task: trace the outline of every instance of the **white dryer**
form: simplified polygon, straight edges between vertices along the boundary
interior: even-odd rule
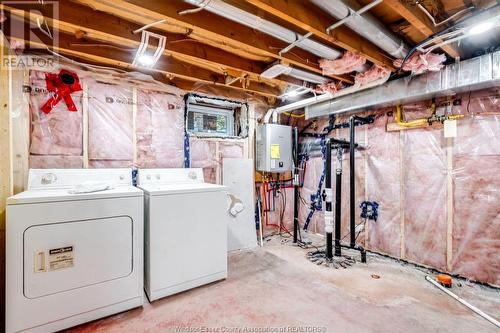
[[[228,210],[229,204],[226,187],[219,185],[204,183],[202,169],[140,169],[138,173],[138,186],[145,191],[145,273],[144,284],[146,293],[151,301],[215,281],[227,278],[227,229],[229,218]]]
[[[29,170],[28,190],[7,199],[6,250],[6,332],[28,331],[39,332],[56,331],[143,305],[143,192],[132,185],[131,169],[48,169],[44,170]]]

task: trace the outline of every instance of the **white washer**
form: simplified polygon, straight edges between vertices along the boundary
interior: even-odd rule
[[[138,184],[145,192],[145,291],[151,301],[215,281],[227,278],[227,226],[230,218],[228,212],[229,202],[226,186],[204,183],[202,169],[140,169],[138,175]]]
[[[29,170],[28,190],[7,199],[6,250],[6,332],[28,331],[39,332],[56,331],[139,306],[143,305],[143,191],[132,186],[131,169],[48,169],[44,170]],[[110,189],[91,193],[70,194],[71,189],[86,181],[92,181],[96,184],[110,184]]]

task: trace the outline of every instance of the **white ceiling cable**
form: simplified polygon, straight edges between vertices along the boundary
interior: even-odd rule
[[[483,18],[472,23],[464,25],[462,28],[442,34],[438,35],[422,44],[417,48],[420,52],[425,53],[431,52],[438,48],[461,40],[467,37],[472,36],[476,34],[473,28],[480,28],[484,27],[484,31],[500,27],[500,14],[487,18]]]
[[[167,21],[164,19],[162,19],[143,26],[143,27],[140,28],[133,31],[134,34],[136,34],[143,31],[148,29],[149,28],[162,23],[164,23]]]
[[[48,36],[51,39],[53,39],[53,35],[52,34],[45,18],[41,18],[43,19],[41,21],[40,18],[37,17],[36,19],[37,25],[41,32]]]
[[[425,14],[430,20],[433,23],[434,27],[437,27],[448,22],[449,21],[465,13],[470,10],[474,9],[474,7],[472,6],[463,9],[459,11],[451,16],[440,22],[436,22],[435,19],[429,12],[422,4],[418,3],[417,5],[420,10],[425,13]]]
[[[211,0],[204,0],[203,3],[200,4],[198,8],[190,9],[185,10],[178,12],[178,15],[182,15],[191,14],[198,12],[202,10],[209,4]]]

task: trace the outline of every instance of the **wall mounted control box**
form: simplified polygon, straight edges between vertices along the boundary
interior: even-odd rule
[[[261,125],[258,125],[256,131],[256,168],[258,171],[269,172],[283,172],[292,170],[292,127],[278,124],[265,124]]]

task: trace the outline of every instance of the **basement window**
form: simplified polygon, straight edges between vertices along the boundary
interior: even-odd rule
[[[248,132],[248,124],[247,105],[244,103],[216,98],[205,97],[191,94],[186,98],[186,129],[189,134],[199,137],[210,137],[239,138],[246,137]]]

